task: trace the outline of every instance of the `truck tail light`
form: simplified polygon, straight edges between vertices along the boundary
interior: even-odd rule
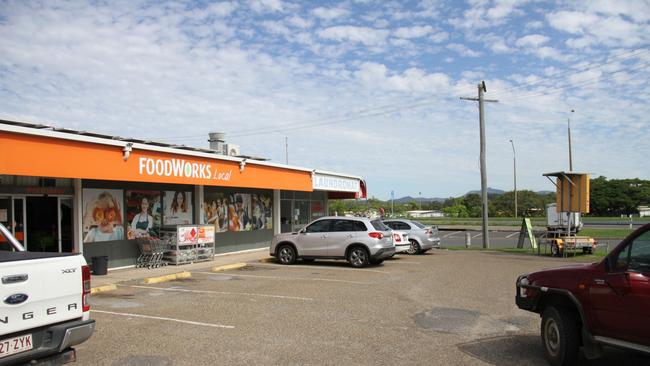
[[[383,239],[384,237],[383,233],[379,232],[370,232],[369,235],[372,238],[379,239]]]
[[[91,293],[91,280],[90,267],[86,265],[82,267],[82,309],[84,313],[90,310],[89,300]]]
[[[400,235],[395,233],[394,235],[393,233],[393,238],[394,242],[401,242],[401,240]]]

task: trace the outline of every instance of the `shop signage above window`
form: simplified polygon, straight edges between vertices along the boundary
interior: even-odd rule
[[[0,158],[0,174],[41,177],[72,178],[103,180],[182,184],[305,191],[312,191],[309,171],[275,166],[243,160],[221,159],[203,154],[194,154],[174,153],[173,148],[166,151],[144,149],[136,145],[127,149],[125,147],[60,138],[11,133],[0,131]]]
[[[176,177],[209,180],[230,181],[232,174],[232,168],[225,170],[219,171],[216,164],[191,162],[184,159],[157,159],[145,157],[139,157],[139,174],[143,175],[165,177]]]
[[[315,190],[337,191],[342,192],[360,192],[360,181],[357,179],[345,178],[337,176],[320,174],[315,173],[312,177],[313,187],[314,191]]]

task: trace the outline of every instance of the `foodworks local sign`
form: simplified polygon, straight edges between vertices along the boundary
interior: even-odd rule
[[[313,189],[316,190],[339,191],[344,192],[360,192],[360,181],[356,179],[346,178],[336,176],[319,174],[313,174],[312,180],[313,184]]]
[[[216,166],[210,163],[200,163],[188,161],[184,159],[167,159],[140,157],[138,163],[139,174],[142,175],[168,177],[189,178],[211,180],[230,181],[232,174],[232,170],[222,171],[218,171]]]

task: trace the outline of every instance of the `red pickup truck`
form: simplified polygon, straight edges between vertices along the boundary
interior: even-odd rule
[[[600,262],[582,265],[575,265],[543,270],[519,276],[516,283],[516,303],[518,308],[541,314],[541,335],[544,353],[552,365],[572,365],[577,362],[581,345],[586,358],[593,359],[602,356],[603,345],[617,347],[650,354],[650,223],[632,233],[625,239]]]

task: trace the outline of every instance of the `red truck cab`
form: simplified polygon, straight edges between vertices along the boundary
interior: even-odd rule
[[[632,233],[625,239],[600,262],[591,264],[575,265],[543,270],[519,276],[516,283],[516,303],[519,308],[540,314],[542,318],[541,325],[541,337],[545,355],[552,365],[572,365],[576,363],[581,345],[586,357],[590,359],[600,357],[603,351],[602,346],[607,345],[650,354],[650,223]]]

